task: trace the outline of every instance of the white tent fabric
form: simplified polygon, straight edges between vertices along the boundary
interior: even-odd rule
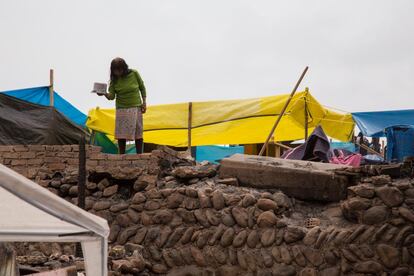
[[[102,275],[103,276],[107,275],[107,238],[109,234],[109,228],[106,220],[91,214],[66,201],[10,169],[0,164],[0,241],[17,242],[81,242],[85,260],[85,267],[87,275],[94,276]]]

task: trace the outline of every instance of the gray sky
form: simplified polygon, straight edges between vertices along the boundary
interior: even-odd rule
[[[383,1],[378,0],[366,1],[311,1],[177,0],[118,1],[100,0],[75,0],[67,1],[45,0],[28,1],[16,0],[0,0],[0,90],[5,90],[47,85],[49,68],[55,68],[56,90],[84,112],[96,106],[113,107],[113,103],[89,93],[94,81],[108,81],[110,59],[117,56],[124,57],[131,67],[139,70],[147,86],[149,103],[154,104],[192,101],[257,97],[285,93],[289,93],[304,67],[309,64],[310,70],[301,87],[309,86],[313,94],[322,104],[348,111],[356,111],[413,108],[414,92],[414,22],[413,18],[414,4],[413,0]]]

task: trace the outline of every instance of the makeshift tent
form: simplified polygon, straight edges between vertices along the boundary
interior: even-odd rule
[[[387,145],[386,157],[387,161],[395,161],[402,162],[405,157],[414,156],[414,127],[392,127],[386,129]]]
[[[85,267],[87,275],[107,275],[107,238],[109,234],[109,228],[106,220],[91,214],[79,208],[6,167],[0,164],[0,242],[81,242],[83,253],[85,260]]]
[[[197,146],[196,149],[196,156],[195,154],[196,161],[208,161],[212,163],[218,163],[224,158],[226,158],[232,156],[232,155],[237,153],[242,154],[244,153],[244,146],[223,146],[214,145],[210,146]]]
[[[39,87],[23,89],[0,92],[2,93],[19,99],[28,102],[36,104],[45,106],[49,106],[50,102],[49,87],[45,86],[43,87]],[[63,98],[56,92],[54,92],[54,107],[73,122],[79,125],[84,126],[87,120],[87,116],[77,109],[71,104]]]
[[[24,145],[35,144],[51,145],[70,144],[78,144],[81,136],[87,134],[84,130],[70,121],[52,107],[47,107],[26,102],[0,93],[0,144],[5,145],[9,145],[20,144]]]
[[[264,142],[272,127],[277,117],[280,113],[289,95],[281,95],[253,99],[201,102],[192,102],[191,126],[192,146],[223,144],[251,144]],[[354,123],[350,114],[342,114],[325,108],[314,99],[309,92],[305,91],[295,95],[275,133],[274,141],[300,140],[304,138],[305,114],[305,102],[308,110],[308,127],[310,134],[316,126],[321,125],[328,136],[343,141],[348,141],[353,137]],[[181,147],[188,145],[189,103],[184,103],[174,104],[149,106],[147,112],[144,116],[144,138],[145,142]],[[87,125],[89,129],[114,136],[115,120],[115,110],[96,108],[89,111]]]
[[[414,126],[414,109],[409,110],[400,110],[386,111],[366,112],[362,112],[352,113],[352,116],[358,127],[364,136],[373,137],[381,137],[385,136],[384,130],[391,127],[398,126]]]

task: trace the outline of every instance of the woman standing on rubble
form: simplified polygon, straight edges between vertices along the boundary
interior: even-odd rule
[[[130,69],[124,59],[118,57],[112,60],[110,67],[110,78],[109,93],[99,93],[100,96],[104,95],[108,100],[112,100],[116,99],[116,114],[115,137],[118,141],[119,151],[120,154],[124,154],[126,149],[126,140],[135,140],[136,152],[139,154],[143,152],[143,121],[142,114],[146,112],[146,90],[144,83],[137,70]]]

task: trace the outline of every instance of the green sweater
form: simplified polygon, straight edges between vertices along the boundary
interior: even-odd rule
[[[108,91],[109,91],[107,98],[110,100],[114,100],[116,97],[116,108],[125,108],[138,107],[143,104],[143,100],[146,96],[146,89],[143,81],[139,74],[136,70],[131,69],[129,73],[125,76],[120,78],[112,82],[111,80]]]

